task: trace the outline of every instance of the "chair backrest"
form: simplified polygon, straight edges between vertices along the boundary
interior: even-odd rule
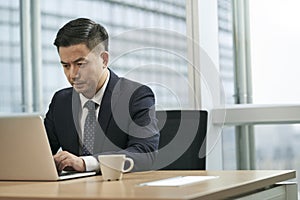
[[[160,139],[157,163],[155,165],[156,169],[175,170],[205,170],[206,162],[205,163],[206,149],[206,143],[207,121],[207,111],[199,110],[170,110],[168,111],[157,111],[156,114],[158,121],[158,126],[160,130]]]

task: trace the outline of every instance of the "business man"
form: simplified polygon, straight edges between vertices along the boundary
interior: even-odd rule
[[[69,22],[58,31],[54,44],[57,48],[60,59],[65,75],[72,87],[60,90],[54,94],[44,121],[45,126],[53,155],[58,170],[95,171],[99,171],[99,164],[96,156],[103,154],[125,154],[133,159],[135,163],[134,171],[151,169],[152,164],[155,159],[159,140],[159,134],[155,112],[155,100],[154,95],[150,88],[144,85],[117,76],[108,66],[109,59],[108,46],[109,37],[104,27],[89,19],[83,18],[79,18]],[[62,151],[57,152],[61,147]]]

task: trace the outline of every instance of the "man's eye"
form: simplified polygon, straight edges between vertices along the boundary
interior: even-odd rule
[[[69,68],[71,66],[67,64],[62,64],[63,68]]]
[[[85,63],[77,63],[77,66],[82,67],[83,67],[87,64]]]

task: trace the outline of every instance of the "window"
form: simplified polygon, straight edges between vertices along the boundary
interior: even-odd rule
[[[257,0],[249,1],[250,15],[251,54],[253,85],[253,102],[259,104],[273,104],[300,103],[300,81],[299,77],[300,71],[299,67],[300,63],[299,58],[299,51],[300,41],[299,37],[300,33],[300,26],[298,20],[300,16],[299,11],[300,2],[297,0],[289,0],[285,2],[278,0],[267,0],[261,1]]]
[[[34,110],[42,113],[46,112],[53,94],[56,90],[69,86],[59,62],[59,57],[53,44],[57,32],[60,27],[70,20],[79,17],[88,17],[104,25],[107,29],[111,37],[111,46],[110,50],[111,58],[110,67],[118,74],[144,83],[150,86],[154,91],[157,99],[158,109],[183,108],[190,108],[188,90],[189,85],[187,63],[186,18],[185,1],[178,0],[174,1],[166,0],[159,1],[151,0],[147,1],[91,0],[56,0],[52,1],[40,1],[41,27],[41,45],[42,55],[41,78],[42,110]],[[0,29],[4,34],[0,40],[1,56],[0,54],[2,70],[0,82],[0,86],[2,93],[0,101],[0,108],[2,113],[21,112],[25,111],[24,107],[33,105],[25,105],[23,97],[24,87],[21,63],[20,10],[19,0],[0,1]],[[120,57],[119,47],[126,47],[140,44],[147,45],[140,48],[133,49]],[[181,81],[181,88],[178,87],[177,83]],[[33,21],[37,20],[28,13]],[[37,92],[33,87],[33,93]],[[135,35],[133,38],[130,32]]]
[[[6,113],[17,112],[22,112],[22,106],[21,71],[20,46],[20,33],[19,0],[12,0],[10,1],[0,1],[0,32],[2,33],[0,39],[0,52],[1,50],[0,59],[1,70],[0,77],[0,88],[1,92],[0,103],[0,112]]]
[[[284,123],[300,122],[295,120],[288,121],[289,116],[293,116],[291,108],[287,108],[293,104],[299,105],[299,88],[295,86],[299,83],[298,70],[299,61],[297,58],[297,49],[299,45],[299,36],[300,28],[297,21],[299,13],[297,9],[299,2],[295,0],[290,0],[286,2],[266,0],[262,1],[251,0],[249,3],[249,15],[250,29],[250,40],[252,77],[253,103],[252,105],[246,105],[232,106],[233,110],[226,111],[234,111],[238,110],[241,112],[234,117],[236,121],[230,119],[224,123],[230,126],[224,127],[222,140],[223,146],[223,165],[224,169],[236,169],[236,154],[241,150],[236,147],[236,140],[235,125],[239,124],[237,117],[242,113],[245,115],[252,114],[245,123],[255,124],[256,118],[260,118],[259,125],[253,125],[255,142],[254,143],[255,158],[254,163],[256,169],[293,169],[300,170],[300,166],[298,161],[299,155],[300,132],[299,124],[286,124]],[[227,15],[224,15],[223,1],[219,1],[220,67],[225,67],[222,64],[223,57],[222,42],[226,39],[223,32],[224,18],[230,19],[232,14],[232,4],[227,11]],[[282,118],[282,122],[275,120],[277,124],[269,124],[270,113],[274,114]],[[232,88],[225,83],[226,94],[234,94],[230,92]],[[233,38],[233,34],[229,30],[228,36]],[[229,74],[221,70],[222,76]],[[234,73],[234,67],[228,71]],[[281,110],[281,112],[274,112],[275,109]],[[226,104],[231,104],[230,100],[227,100]],[[231,26],[233,22],[230,22],[226,25]]]
[[[300,60],[299,62],[300,28],[298,20],[300,16],[298,9],[300,5],[299,0],[291,0],[283,2],[279,0],[266,0],[262,1],[256,0],[251,0],[249,3],[250,14],[251,48],[252,75],[253,79],[253,102],[257,104],[299,104],[300,100],[300,89],[299,68]],[[296,169],[298,174],[300,167],[299,161],[300,125],[296,124],[289,125],[284,124],[279,125],[255,125],[255,132],[256,154],[256,163],[257,169]],[[281,113],[276,114],[281,115]]]

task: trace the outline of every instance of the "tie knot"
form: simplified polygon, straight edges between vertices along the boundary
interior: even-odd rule
[[[85,107],[90,111],[92,111],[96,109],[96,103],[90,100],[89,100],[85,103],[84,107]]]

